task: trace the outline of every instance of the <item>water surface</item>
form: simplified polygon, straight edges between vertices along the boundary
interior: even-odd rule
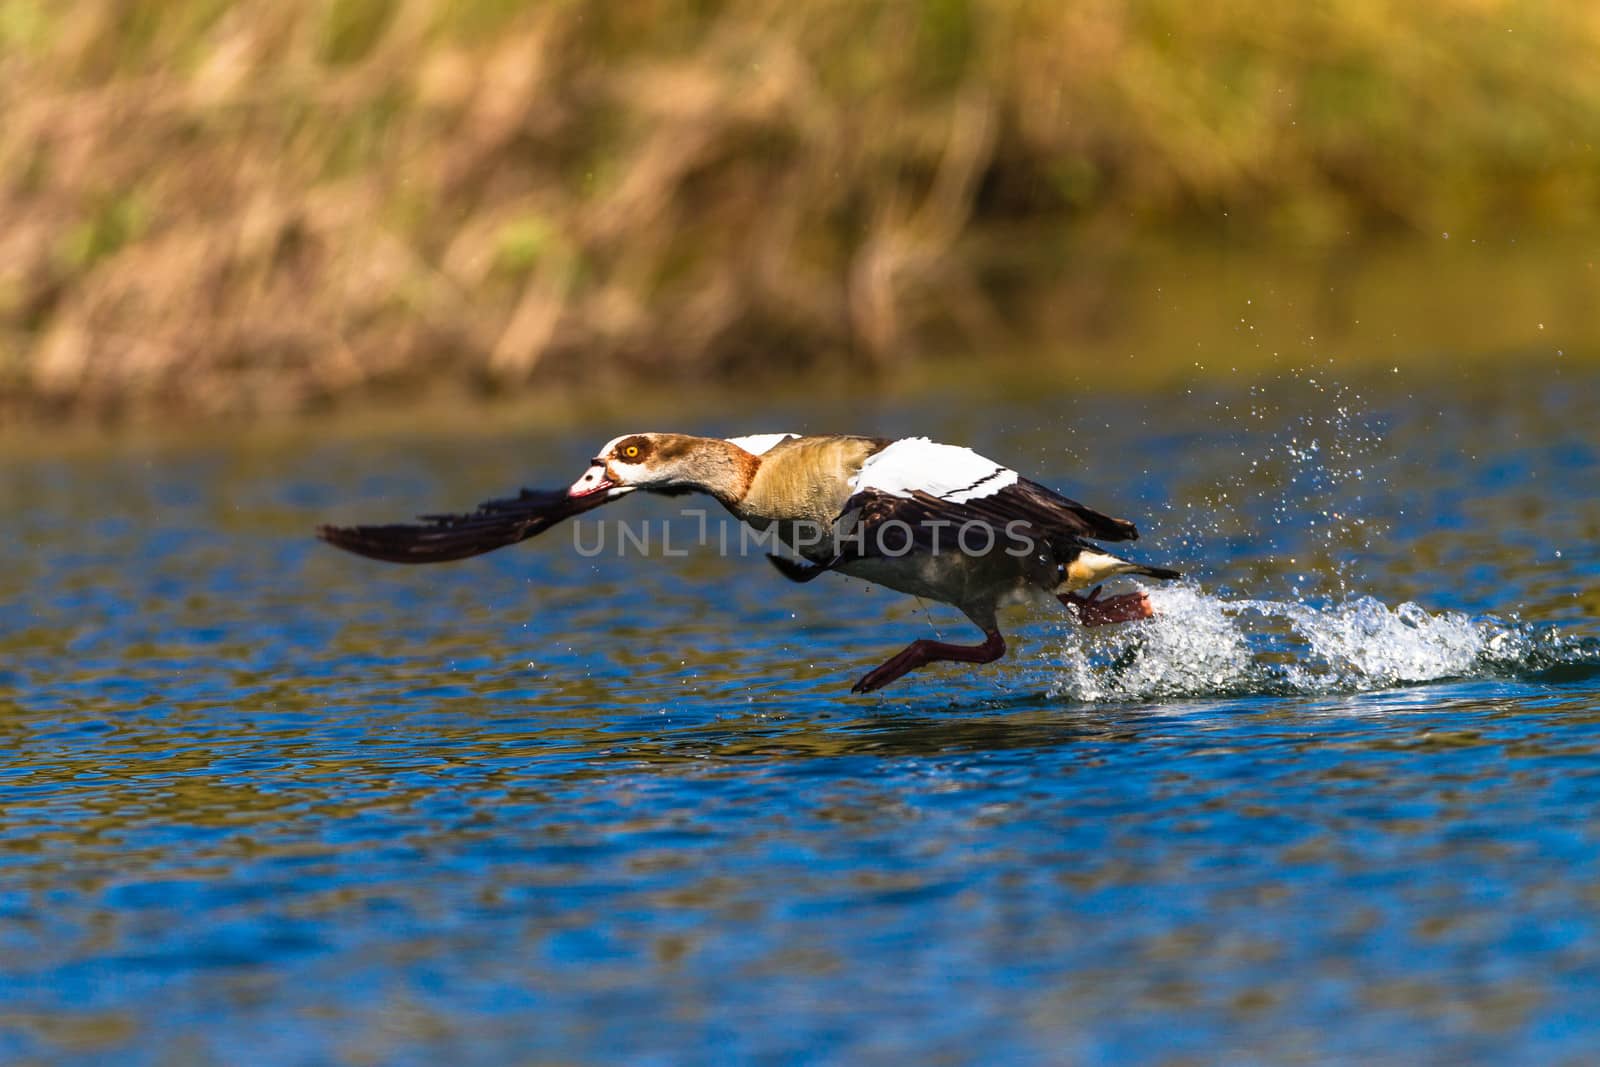
[[[1103,1062],[1582,1062],[1600,1037],[1592,1006],[1600,986],[1600,434],[1594,429],[1600,379],[1557,367],[1541,374],[1350,387],[1307,374],[1141,399],[1066,393],[976,404],[962,396],[824,411],[772,402],[734,420],[687,416],[680,426],[598,425],[586,432],[252,438],[51,452],[0,461],[0,731],[0,1055],[9,1060],[227,1064],[687,1062]],[[977,639],[956,613],[839,578],[793,587],[756,558],[723,557],[673,500],[623,500],[611,515],[672,530],[674,552],[580,557],[566,532],[470,562],[408,569],[346,557],[308,538],[314,522],[390,520],[574,478],[598,443],[626,430],[925,432],[983,450],[1142,526],[1138,552],[1193,576],[1155,595],[1161,619],[1090,634],[1042,611],[1008,617],[1013,655],[990,668],[934,667],[867,699],[847,695],[856,676],[917,636]]]

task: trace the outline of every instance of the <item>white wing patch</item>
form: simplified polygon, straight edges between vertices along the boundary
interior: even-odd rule
[[[919,490],[953,503],[964,503],[992,495],[1018,482],[1019,474],[966,448],[935,443],[927,438],[908,438],[894,442],[867,459],[851,483],[852,491],[874,490],[898,497],[908,497]]]
[[[762,455],[783,441],[800,437],[797,433],[772,433],[729,438],[725,440],[754,455]]]

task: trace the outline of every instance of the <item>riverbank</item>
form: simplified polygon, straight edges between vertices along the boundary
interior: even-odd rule
[[[829,374],[882,387],[954,363],[1024,352],[1051,373],[1127,347],[1136,375],[1184,373],[1194,360],[1150,329],[1194,334],[1208,358],[1229,360],[1227,326],[1243,323],[1235,347],[1307,358],[1339,322],[1394,318],[1391,336],[1327,353],[1406,358],[1424,350],[1595,348],[1595,281],[1580,239],[1599,233],[1600,17],[1582,6],[1352,0],[1336,10],[1147,0],[1064,6],[1011,0],[843,5],[545,5],[297,0],[267,7],[183,0],[55,6],[0,0],[0,414],[7,422],[262,418],[454,395],[470,406],[503,395],[605,393],[669,379],[681,387]],[[1546,262],[1513,236],[1564,234]],[[1274,303],[1263,283],[1282,271],[1304,292]]]
[[[67,427],[91,442],[109,433],[183,437],[238,429],[241,411],[258,427],[324,433],[346,423],[357,433],[411,433],[425,425],[453,434],[536,426],[553,430],[657,416],[664,426],[738,409],[750,392],[828,402],[838,410],[956,388],[996,399],[1045,391],[1156,392],[1309,373],[1356,385],[1402,373],[1408,380],[1494,378],[1499,365],[1512,360],[1539,374],[1600,364],[1600,283],[1590,249],[1582,242],[1545,240],[1473,245],[1470,239],[1381,246],[1342,256],[1248,252],[1218,244],[1153,246],[1118,257],[1082,258],[1034,275],[1031,291],[1013,291],[991,320],[971,333],[952,328],[942,345],[877,366],[774,346],[769,361],[710,371],[689,369],[632,376],[602,363],[575,375],[544,374],[519,387],[498,387],[470,374],[445,352],[430,363],[433,371],[379,385],[320,395],[314,403],[269,405],[256,394],[229,408],[227,381],[217,384],[218,410],[200,410],[148,397],[141,405],[107,396],[99,409],[13,392],[0,405],[0,448],[27,449],[38,425],[50,423],[54,447]]]

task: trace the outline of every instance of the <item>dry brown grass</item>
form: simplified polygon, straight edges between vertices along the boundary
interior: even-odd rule
[[[722,377],[747,369],[834,364],[883,371],[939,342],[979,346],[1004,332],[994,296],[1059,257],[1063,233],[1079,247],[1195,225],[1319,245],[1373,232],[1533,226],[1595,229],[1600,217],[1600,9],[1586,3],[1517,4],[1506,0],[1356,0],[1320,5],[1168,0],[872,0],[514,4],[508,0],[291,0],[251,5],[215,0],[0,0],[0,394],[15,407],[82,412],[268,413],[444,381],[485,389],[581,378],[600,384],[643,376]]]

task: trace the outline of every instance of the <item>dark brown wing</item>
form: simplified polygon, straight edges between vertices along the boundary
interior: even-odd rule
[[[848,499],[840,516],[848,527],[851,517],[854,521],[843,547],[848,555],[898,555],[914,549],[956,550],[961,527],[978,523],[993,529],[997,543],[1005,544],[1008,535],[1079,545],[1082,539],[1117,541],[1138,539],[1137,528],[1130,522],[1104,515],[1028,480],[1021,480],[992,494],[958,503],[919,490],[906,497],[867,488]]]
[[[1139,533],[1132,522],[1103,514],[1028,479],[1020,479],[1015,483],[989,495],[969,500],[955,506],[992,520],[1002,527],[1008,522],[1016,520],[1026,521],[1045,533],[1056,533],[1102,541],[1121,541],[1138,540]]]
[[[374,559],[400,563],[422,563],[452,561],[482,554],[535,536],[561,521],[600,506],[621,494],[600,492],[574,497],[565,490],[524,490],[516,497],[486,502],[469,514],[424,515],[418,524],[340,527],[325,525],[317,527],[316,537],[341,549]]]

